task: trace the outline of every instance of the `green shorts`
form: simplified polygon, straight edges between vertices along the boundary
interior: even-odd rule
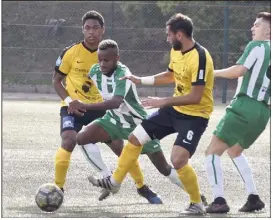
[[[231,147],[236,144],[239,144],[242,148],[246,149],[250,147],[265,129],[270,117],[270,108],[263,103],[255,100],[247,96],[240,96],[233,100],[230,105],[226,109],[226,113],[217,126],[213,134],[222,140]]]
[[[101,118],[97,119],[91,123],[96,123],[100,125],[109,135],[111,139],[111,140],[115,140],[120,139],[128,140],[128,137],[130,134],[135,128],[135,127],[128,128],[124,128],[108,114],[107,113]],[[159,140],[156,139],[144,144],[141,154],[148,154],[156,152],[162,151],[161,146]]]

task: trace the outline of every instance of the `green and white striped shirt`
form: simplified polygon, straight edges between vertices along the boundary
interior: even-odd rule
[[[245,66],[248,70],[245,75],[239,78],[237,87],[235,97],[237,96],[246,95],[256,100],[265,102],[266,104],[270,105],[271,81],[271,56],[270,41],[252,41],[248,43],[248,44],[244,52],[237,62],[239,64]]]
[[[90,77],[96,85],[105,101],[112,98],[112,96],[120,96],[124,97],[123,102],[118,109],[107,110],[106,114],[110,114],[112,119],[114,119],[110,121],[115,124],[118,124],[124,128],[134,128],[137,124],[141,123],[143,119],[147,117],[147,114],[143,107],[142,107],[137,93],[135,84],[129,80],[118,80],[123,76],[131,74],[131,73],[128,67],[119,62],[118,61],[117,67],[113,74],[109,78],[100,72],[99,64],[96,64],[91,67],[89,74]]]

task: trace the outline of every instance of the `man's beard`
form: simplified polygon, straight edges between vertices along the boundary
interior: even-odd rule
[[[175,51],[183,50],[182,49],[182,43],[177,40],[175,42],[174,41],[172,46]]]

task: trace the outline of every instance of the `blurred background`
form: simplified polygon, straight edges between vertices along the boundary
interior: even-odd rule
[[[104,37],[114,39],[118,43],[121,50],[121,62],[125,63],[134,74],[142,76],[155,74],[163,71],[168,67],[170,46],[166,41],[165,26],[166,21],[175,13],[181,12],[192,18],[195,26],[194,39],[208,49],[214,60],[215,69],[222,68],[234,64],[243,51],[246,45],[251,39],[250,29],[255,21],[256,14],[261,11],[270,11],[270,1],[152,1],[103,1],[9,1],[3,1],[2,6],[2,84],[3,92],[38,93],[55,93],[51,83],[55,62],[60,52],[65,47],[82,40],[81,21],[83,14],[90,10],[96,10],[104,16],[106,24],[106,31]],[[233,80],[217,80],[215,85],[214,96],[224,102],[234,94],[237,82]],[[139,96],[156,95],[170,95],[173,91],[172,87],[164,87],[150,88],[139,87]]]

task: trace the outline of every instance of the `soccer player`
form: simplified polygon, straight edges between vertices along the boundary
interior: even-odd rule
[[[82,18],[82,32],[85,39],[81,42],[75,43],[69,47],[65,48],[56,61],[55,72],[53,79],[53,85],[57,93],[60,97],[62,99],[60,112],[61,122],[61,136],[62,142],[56,153],[55,160],[55,184],[57,185],[63,190],[67,172],[69,166],[71,154],[76,144],[76,134],[80,131],[83,126],[88,124],[95,119],[104,115],[106,111],[96,110],[87,112],[82,116],[70,115],[67,111],[69,103],[73,100],[80,100],[87,103],[95,103],[103,101],[102,97],[96,87],[88,77],[88,71],[92,65],[98,62],[97,49],[99,43],[104,32],[104,19],[101,14],[95,11],[88,11]],[[102,160],[99,148],[95,145],[90,144],[82,148],[84,153],[88,154],[89,162],[100,171],[103,176],[108,176],[111,172]],[[123,142],[122,140],[111,143],[111,144],[123,147]],[[65,79],[66,87],[61,83]]]
[[[85,103],[98,103],[104,101],[99,91],[93,81],[88,77],[88,73],[92,65],[98,63],[97,49],[102,36],[104,32],[104,20],[101,14],[95,11],[89,11],[82,18],[84,40],[69,47],[64,50],[56,62],[55,73],[53,79],[53,84],[56,91],[63,101],[60,112],[61,120],[61,133],[62,143],[60,148],[58,148],[55,159],[55,184],[57,185],[63,190],[67,172],[69,166],[71,154],[75,147],[76,143],[76,136],[83,126],[88,124],[97,118],[101,117],[105,114],[105,110],[93,110],[85,112],[77,112],[78,114],[69,114],[68,109],[69,103],[73,100],[79,100]],[[82,150],[89,163],[100,172],[104,176],[108,176],[112,173],[103,161],[101,156],[99,147],[95,144],[90,143],[80,147]],[[138,188],[138,192],[152,203],[157,203],[161,202],[160,198],[147,187],[146,185],[142,184],[143,186]],[[123,140],[115,140],[108,144],[118,156],[123,149]],[[132,175],[137,184],[142,177],[142,172],[134,172]],[[107,197],[110,193],[106,191],[103,191],[98,200],[102,200]],[[64,78],[66,81],[66,87],[63,86],[62,81]]]
[[[224,197],[223,180],[222,170],[220,160],[220,156],[226,151],[233,161],[241,176],[245,184],[248,194],[247,202],[238,210],[242,212],[250,212],[264,208],[265,204],[260,199],[255,185],[253,179],[251,169],[243,153],[244,150],[250,147],[264,130],[270,118],[271,64],[270,50],[271,24],[271,14],[266,12],[260,12],[257,16],[252,28],[252,41],[248,43],[242,55],[234,66],[220,70],[214,70],[215,77],[220,77],[230,79],[239,78],[236,93],[230,104],[226,109],[226,113],[217,126],[215,130],[210,144],[206,152],[206,166],[208,177],[214,196],[214,200],[206,210],[209,213],[227,213],[230,209]]]
[[[143,107],[142,107],[137,94],[135,84],[128,80],[118,80],[121,78],[131,73],[128,67],[119,62],[119,51],[117,43],[112,40],[104,40],[99,44],[98,53],[99,63],[93,66],[90,71],[90,77],[100,91],[103,97],[106,101],[100,103],[88,104],[80,102],[76,100],[71,102],[69,105],[68,112],[75,113],[78,111],[93,110],[108,110],[102,118],[95,120],[77,134],[77,143],[80,145],[85,145],[89,143],[106,142],[113,141],[119,139],[128,139],[129,134],[133,131],[137,124],[141,123],[143,119],[147,118],[147,114]],[[176,172],[167,162],[161,148],[160,144],[158,140],[153,140],[143,146],[142,154],[147,154],[150,159],[159,171],[163,175],[168,177],[172,182],[181,187],[183,187]],[[157,195],[150,190],[146,190],[143,179],[143,173],[142,178],[136,181],[139,193],[143,195],[152,203],[157,203],[158,198],[155,196]],[[138,162],[136,160],[129,170],[130,173],[141,172]],[[121,149],[117,155],[121,155]],[[202,198],[205,202],[205,198],[202,195]]]
[[[156,108],[160,109],[137,125],[128,138],[128,142],[124,148],[118,162],[118,166],[110,178],[97,179],[92,177],[89,178],[93,185],[112,190],[113,192],[117,192],[129,169],[137,160],[142,150],[144,144],[154,139],[161,139],[170,134],[178,132],[171,154],[171,160],[187,193],[190,195],[190,206],[182,213],[199,215],[204,213],[204,208],[200,197],[199,186],[196,173],[188,161],[194,153],[201,137],[207,126],[210,115],[213,109],[213,96],[212,94],[214,79],[213,73],[214,69],[212,59],[208,51],[193,39],[193,25],[192,21],[189,17],[179,13],[173,16],[166,24],[167,36],[167,40],[173,47],[171,51],[169,67],[167,71],[156,75],[140,78],[133,75],[124,76],[122,79],[128,79],[138,84],[159,85],[175,82],[174,96],[165,98],[148,98],[142,102],[145,107]],[[135,90],[129,90],[131,95]]]

